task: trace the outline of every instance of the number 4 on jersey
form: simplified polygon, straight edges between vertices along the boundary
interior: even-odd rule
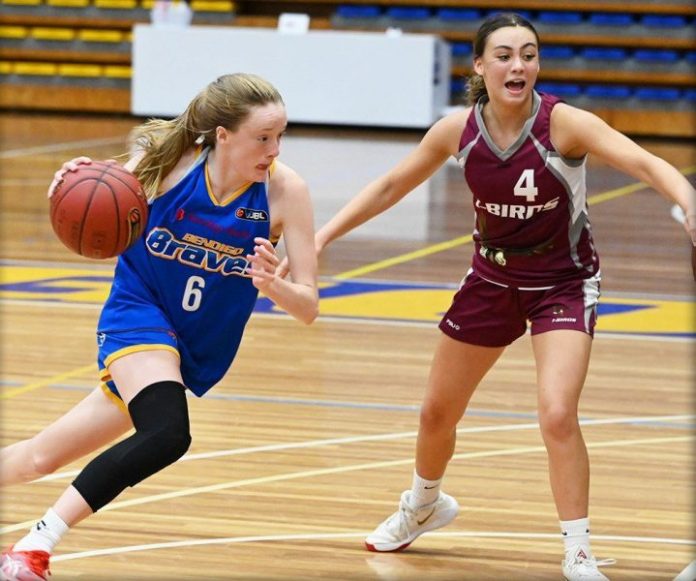
[[[534,169],[525,169],[520,176],[514,187],[514,195],[517,196],[525,197],[526,201],[533,202],[538,194],[538,189],[534,184]]]

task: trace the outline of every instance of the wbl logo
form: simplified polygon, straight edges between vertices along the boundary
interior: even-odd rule
[[[259,221],[268,221],[268,216],[267,212],[262,210],[258,210],[241,207],[236,210],[235,215],[239,218],[244,220]]]

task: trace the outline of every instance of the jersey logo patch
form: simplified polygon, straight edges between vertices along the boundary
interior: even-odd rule
[[[244,220],[259,221],[268,221],[268,213],[263,210],[252,209],[243,207],[239,207],[235,212],[236,217]]]

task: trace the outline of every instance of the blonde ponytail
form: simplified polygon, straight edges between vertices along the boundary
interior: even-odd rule
[[[238,73],[219,77],[196,96],[181,115],[171,120],[153,119],[135,128],[130,137],[134,153],[143,152],[142,157],[134,171],[150,200],[159,196],[162,181],[174,168],[184,154],[198,143],[215,148],[215,131],[218,125],[235,132],[250,113],[252,108],[270,103],[283,103],[282,98],[275,87],[260,77],[250,74]]]

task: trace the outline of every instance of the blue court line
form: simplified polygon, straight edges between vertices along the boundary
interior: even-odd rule
[[[213,393],[209,392],[205,394],[206,399],[252,403],[260,403],[344,409],[359,409],[398,412],[410,412],[417,413],[420,409],[420,405],[410,404],[395,404],[309,399],[273,396],[254,396],[248,395]],[[470,417],[516,420],[528,420],[535,421],[539,418],[536,413],[507,412],[471,408],[466,411],[465,416]],[[692,430],[696,428],[696,423],[654,422],[650,420],[637,420],[624,424],[635,426],[654,428],[667,428]],[[94,387],[79,386],[72,384],[51,384],[46,387],[63,390],[90,392]],[[0,388],[7,387],[16,387],[21,382],[0,381]],[[580,421],[588,421],[594,418],[580,417]],[[189,397],[196,397],[190,394]]]

